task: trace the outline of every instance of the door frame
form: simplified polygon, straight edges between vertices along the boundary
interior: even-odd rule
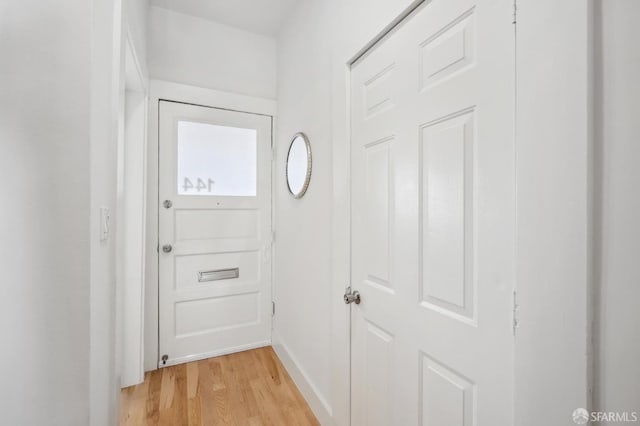
[[[116,256],[116,279],[117,311],[116,316],[117,338],[116,348],[117,352],[118,371],[121,376],[121,388],[141,383],[144,379],[144,337],[145,285],[146,211],[147,165],[146,157],[147,147],[148,112],[148,81],[143,71],[129,28],[127,26],[123,48],[123,69],[124,77],[120,90],[117,179],[116,238],[117,249]],[[142,194],[142,211],[127,209],[128,201],[136,199]],[[132,164],[127,160],[129,156],[142,154],[142,164]],[[127,277],[135,273],[141,282],[134,282],[135,286],[131,287]],[[136,253],[127,252],[126,247],[136,244]],[[130,183],[131,174],[137,187],[131,188],[124,183]],[[133,153],[128,148],[130,144],[139,144]],[[129,233],[130,228],[125,229],[125,225],[133,225],[134,236]]]
[[[332,63],[332,153],[333,190],[332,233],[332,255],[331,314],[332,323],[331,332],[331,369],[332,409],[331,416],[335,424],[345,426],[351,424],[351,321],[350,308],[346,307],[342,299],[347,286],[351,285],[351,114],[351,69],[352,65],[399,25],[416,9],[429,0],[413,0],[402,5],[390,15],[396,17],[375,28],[370,28],[368,39],[358,39],[356,34],[363,34],[343,28],[343,32],[351,37],[338,45]]]
[[[144,370],[149,371],[158,369],[159,353],[159,316],[158,303],[159,299],[158,246],[158,212],[159,188],[158,184],[159,172],[158,163],[159,155],[159,100],[165,100],[208,107],[269,116],[272,120],[272,145],[275,136],[277,105],[275,100],[238,94],[159,80],[150,80],[149,87],[148,123],[147,176],[146,223],[146,258],[144,340]],[[271,263],[275,257],[275,247],[272,247]],[[272,165],[272,188],[274,180],[274,169]],[[274,205],[272,201],[272,218],[275,214]],[[272,275],[271,284],[273,294],[274,286]]]
[[[560,9],[553,0],[513,0],[518,14],[513,16],[517,27],[515,70],[517,75],[515,107],[516,121],[515,136],[517,174],[516,274],[517,306],[514,299],[514,318],[518,323],[514,345],[515,379],[515,422],[523,426],[570,421],[572,409],[580,407],[590,408],[592,404],[592,371],[593,353],[591,339],[593,270],[590,264],[593,248],[590,239],[592,232],[592,217],[588,210],[592,202],[593,137],[592,98],[593,1],[571,0]],[[344,308],[341,298],[351,279],[351,259],[350,128],[351,65],[370,49],[415,9],[429,0],[404,1],[389,24],[348,22],[344,25],[358,25],[359,32],[342,29],[344,38],[332,54],[332,170],[333,174],[332,259],[332,354],[332,418],[336,425],[349,425],[351,416],[350,375],[350,310]],[[563,359],[572,361],[572,369],[560,372],[552,356],[540,358],[537,351],[540,335],[548,336],[549,345],[562,345],[568,338]],[[534,182],[540,170],[538,159],[554,158],[545,171],[563,184],[545,191],[534,191],[531,184],[524,190],[522,183]],[[552,221],[535,221],[535,212],[523,212],[523,206],[553,205],[564,214]],[[537,59],[548,65],[544,76],[554,84],[541,87],[537,83],[536,67],[523,67]],[[544,132],[535,132],[526,117],[541,117],[547,124]],[[541,99],[555,99],[560,88],[573,96],[560,102],[544,103]],[[562,67],[550,66],[554,58],[566,58]],[[547,23],[545,37],[540,37],[539,24],[542,20]],[[522,239],[523,232],[544,236],[531,240]],[[545,296],[555,288],[562,288],[554,300]],[[557,149],[568,140],[575,141],[568,149]],[[561,394],[551,395],[548,388],[564,390]],[[567,262],[555,262],[560,252]],[[543,292],[538,276],[546,278]],[[567,229],[571,230],[574,239],[567,239]],[[532,265],[537,265],[537,274],[530,273]],[[548,370],[558,373],[549,379]],[[540,143],[540,134],[545,135],[544,143]],[[517,155],[525,150],[528,156]]]

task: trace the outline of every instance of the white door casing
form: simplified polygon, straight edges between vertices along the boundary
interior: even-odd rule
[[[515,261],[514,35],[511,0],[436,0],[423,4],[351,67],[352,287],[361,293],[362,304],[352,304],[352,421],[353,425],[513,426],[513,300]]]
[[[119,337],[116,346],[119,352],[117,357],[121,370],[121,387],[127,387],[144,382],[144,322],[145,304],[144,300],[146,275],[145,264],[146,251],[145,246],[146,235],[147,157],[147,82],[140,67],[136,51],[128,34],[124,43],[124,69],[126,77],[121,92],[120,116],[122,123],[118,146],[118,168],[116,236],[117,246],[116,269],[117,283],[116,288],[118,308],[117,321]]]
[[[269,116],[164,101],[160,101],[159,110],[159,367],[271,344],[271,138],[272,124]],[[216,164],[212,167],[185,151],[192,145],[185,144],[178,147],[178,138],[200,146],[192,149],[208,149],[211,129],[222,132],[216,134],[218,149],[223,150],[218,157],[231,159],[222,163],[216,159],[216,153],[201,157]],[[224,141],[237,139],[249,152],[239,151]],[[178,150],[186,160],[178,171]],[[251,172],[252,164],[248,157],[255,158],[255,169]],[[231,183],[226,174],[239,177]],[[238,165],[231,163],[235,159],[240,161]],[[240,171],[249,170],[245,177]]]

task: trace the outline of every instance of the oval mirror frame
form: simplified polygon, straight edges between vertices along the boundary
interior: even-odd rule
[[[308,188],[310,181],[312,169],[312,157],[311,148],[309,140],[305,134],[301,132],[298,132],[292,137],[287,156],[285,169],[287,186],[290,193],[296,200],[304,196]],[[290,168],[293,164],[290,165],[292,150],[298,140],[302,140],[304,143],[304,147],[306,151],[306,165],[299,165],[299,167],[306,167],[306,171],[302,185],[293,183],[290,180],[297,176],[291,176]],[[292,186],[300,188],[296,193],[292,187]],[[301,172],[296,174],[300,176]]]

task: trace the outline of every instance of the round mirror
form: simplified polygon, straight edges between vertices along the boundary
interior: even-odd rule
[[[307,137],[302,133],[298,133],[293,138],[288,153],[286,167],[286,177],[288,188],[294,198],[301,198],[305,193],[308,187],[310,181],[312,165],[311,148]]]

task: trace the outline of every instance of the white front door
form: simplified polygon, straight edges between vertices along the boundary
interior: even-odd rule
[[[514,29],[512,22],[513,0],[433,0],[422,5],[352,67],[351,80],[352,164],[352,287],[361,294],[361,304],[352,304],[352,425],[513,426],[513,325],[515,181],[514,158]]]
[[[169,365],[270,344],[271,334],[271,117],[165,101],[161,101],[159,109],[159,319],[159,366]]]

